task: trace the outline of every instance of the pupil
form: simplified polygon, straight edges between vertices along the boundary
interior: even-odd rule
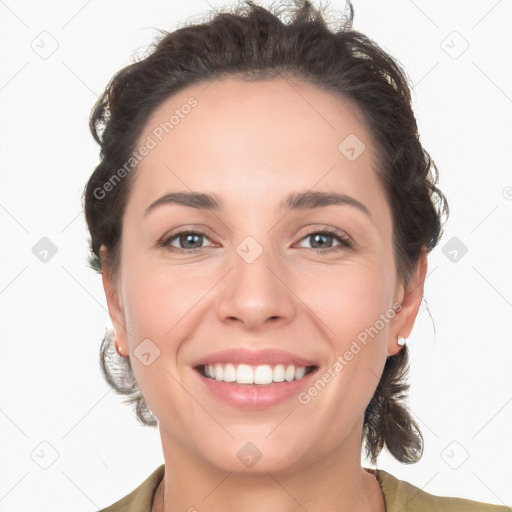
[[[185,245],[190,242],[191,243],[193,244],[194,243],[192,239],[194,238],[192,237],[198,237],[201,235],[193,234],[185,234],[187,235],[182,235],[182,243],[184,240]]]
[[[324,239],[328,237],[328,235],[316,234],[315,236],[314,234],[315,245],[318,241],[318,238],[324,238]],[[322,243],[321,245],[323,245]]]

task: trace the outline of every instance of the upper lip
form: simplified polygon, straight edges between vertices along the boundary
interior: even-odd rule
[[[256,366],[265,364],[272,365],[282,364],[285,365],[293,365],[297,367],[301,367],[316,366],[315,362],[311,361],[299,356],[282,350],[270,349],[252,350],[240,347],[240,348],[227,349],[207,355],[195,361],[191,366],[196,367],[206,365],[212,365],[217,363],[222,364],[228,363],[237,364],[247,364]]]

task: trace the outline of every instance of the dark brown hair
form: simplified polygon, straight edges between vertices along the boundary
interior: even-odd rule
[[[119,266],[120,234],[133,171],[119,180],[119,172],[130,158],[150,115],[170,96],[192,84],[230,77],[242,80],[263,80],[287,76],[310,83],[356,105],[370,134],[379,159],[379,175],[392,213],[394,254],[398,276],[407,284],[424,248],[429,252],[436,246],[442,233],[443,219],[449,212],[447,200],[437,186],[438,174],[436,166],[420,143],[416,121],[412,109],[408,78],[398,62],[365,35],[352,29],[353,7],[347,0],[348,14],[339,17],[337,28],[325,15],[325,8],[316,9],[307,1],[296,1],[294,5],[273,5],[267,9],[248,1],[241,5],[212,13],[209,18],[162,35],[153,45],[146,56],[120,70],[111,80],[92,111],[90,125],[93,136],[100,145],[100,160],[84,191],[84,209],[91,237],[90,265],[99,272],[104,268],[115,281]],[[404,463],[419,461],[423,451],[423,436],[404,403],[409,386],[405,380],[409,368],[407,345],[397,355],[388,357],[379,384],[365,412],[363,435],[367,455],[374,464],[384,445],[396,459]],[[156,419],[148,407],[137,385],[129,358],[120,358],[113,349],[111,334],[106,333],[101,346],[101,367],[106,380],[116,392],[128,396],[127,402],[134,402],[138,419],[146,425],[156,425]],[[103,244],[107,250],[106,260],[100,262],[99,249]],[[108,180],[115,185],[104,194]],[[290,19],[281,21],[284,14]]]

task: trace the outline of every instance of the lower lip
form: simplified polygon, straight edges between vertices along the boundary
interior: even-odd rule
[[[196,372],[199,377],[213,395],[223,401],[235,407],[249,409],[264,409],[272,407],[284,402],[297,395],[301,391],[306,388],[310,379],[316,372],[318,368],[316,368],[302,379],[289,382],[274,383],[267,385],[245,385],[220,381],[205,377],[197,369]]]

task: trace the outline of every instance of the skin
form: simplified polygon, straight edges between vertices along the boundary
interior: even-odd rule
[[[397,335],[409,337],[422,299],[427,260],[424,250],[407,287],[397,275],[393,253],[391,212],[375,170],[378,161],[357,107],[308,83],[284,78],[248,83],[232,79],[194,85],[169,98],[154,112],[140,138],[141,142],[192,95],[199,103],[138,165],[123,219],[121,258],[118,276],[113,280],[103,271],[103,284],[120,351],[130,357],[139,386],[158,422],[167,471],[154,499],[153,512],[176,510],[270,511],[325,510],[385,511],[383,496],[377,479],[361,467],[361,437],[364,410],[375,392],[387,356],[398,353]],[[191,363],[201,357],[223,349],[241,346],[254,349],[279,348],[318,362],[320,376],[365,328],[371,325],[397,301],[403,307],[307,406],[294,399],[264,410],[240,410],[209,395]],[[370,216],[348,204],[284,213],[277,206],[288,193],[311,190],[346,193],[367,206]],[[145,208],[167,192],[192,190],[217,194],[226,205],[220,213],[177,205],[160,206],[144,217]],[[180,254],[158,244],[159,239],[188,229],[200,230],[207,236],[180,243],[179,237],[170,242],[174,248],[201,247],[197,254]],[[346,248],[338,239],[329,237],[319,246],[307,229],[337,228],[355,241],[355,248]],[[367,147],[358,158],[350,162],[337,148],[349,134],[355,134]],[[134,349],[146,338],[159,348],[160,355],[147,367],[134,356]],[[248,236],[253,237],[264,251],[249,265],[235,249]],[[260,450],[262,457],[251,469],[244,466],[236,454],[249,440]],[[336,251],[323,254],[316,247],[336,247]]]

